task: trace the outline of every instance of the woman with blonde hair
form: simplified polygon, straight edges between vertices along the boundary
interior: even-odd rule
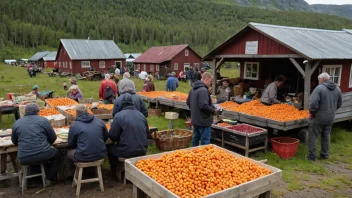
[[[67,92],[67,97],[76,101],[79,102],[79,99],[83,99],[83,96],[77,85],[72,85],[69,89],[68,94]]]
[[[155,87],[153,81],[153,77],[152,75],[148,75],[145,80],[145,82],[142,89],[142,92],[148,92],[155,91]]]

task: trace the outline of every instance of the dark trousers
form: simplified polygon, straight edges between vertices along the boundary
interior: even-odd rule
[[[210,144],[211,132],[211,127],[205,127],[193,125],[193,131],[192,146],[199,146],[199,141],[201,141],[201,145],[205,145]]]
[[[30,165],[35,164],[46,163],[46,175],[47,179],[52,181],[56,181],[57,177],[58,170],[60,166],[61,162],[61,156],[59,151],[55,148],[49,148],[51,149],[47,151],[36,155],[23,158],[19,158],[19,160],[20,164],[25,165]]]
[[[308,140],[309,154],[308,158],[311,160],[315,160],[317,159],[316,148],[317,141],[320,135],[321,135],[321,152],[320,154],[322,158],[328,158],[329,156],[330,138],[330,134],[332,126],[332,124],[328,124],[324,125],[325,124],[318,124],[313,118],[310,122],[309,127],[309,138]]]
[[[124,154],[123,155],[118,153],[117,150],[117,144],[111,144],[107,145],[108,156],[110,164],[110,167],[113,174],[115,177],[116,173],[115,175],[117,168],[118,162],[118,158],[130,158],[144,156],[146,155],[146,152],[142,151],[141,152],[137,152],[129,153],[128,155]]]

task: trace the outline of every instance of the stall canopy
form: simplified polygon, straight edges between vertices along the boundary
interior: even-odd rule
[[[224,61],[235,61],[247,59],[249,60],[258,59],[288,59],[304,78],[304,94],[305,108],[308,108],[308,102],[310,94],[310,85],[312,73],[318,68],[323,61],[324,63],[331,62],[340,63],[341,61],[352,60],[352,31],[345,29],[339,31],[282,26],[253,23],[249,23],[246,27],[228,39],[206,55],[203,59],[207,61],[213,60],[213,73],[214,77],[213,90],[215,92],[216,72]],[[350,69],[346,67],[345,71],[350,72]],[[345,66],[341,63],[343,71]],[[352,65],[349,62],[349,67]],[[347,86],[346,90],[350,89]]]

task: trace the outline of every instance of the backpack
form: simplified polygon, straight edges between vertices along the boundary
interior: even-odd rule
[[[109,101],[111,102],[114,98],[115,100],[115,95],[111,87],[108,86],[110,85],[107,85],[104,96],[104,99]]]

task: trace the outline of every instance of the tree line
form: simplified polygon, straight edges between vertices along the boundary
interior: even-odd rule
[[[216,3],[210,0],[89,0],[0,0],[0,58],[11,58],[6,56],[10,54],[9,49],[16,47],[36,49],[40,46],[45,46],[49,48],[57,48],[61,38],[98,39],[113,39],[124,52],[143,52],[151,46],[179,44],[188,43],[200,54],[204,55],[235,33],[246,26],[250,22],[267,23],[281,25],[317,28],[332,29],[352,28],[352,21],[341,17],[305,12],[289,12],[265,10],[251,7],[241,7]]]

